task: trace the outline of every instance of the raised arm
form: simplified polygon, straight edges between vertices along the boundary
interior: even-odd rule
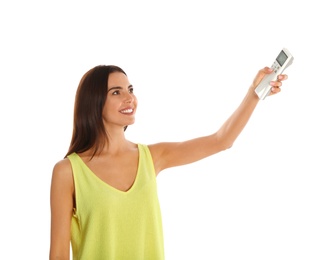
[[[258,72],[251,85],[246,95],[241,103],[238,107],[219,129],[218,131],[213,134],[182,142],[162,143],[148,145],[153,158],[156,171],[158,173],[162,170],[167,168],[191,163],[227,149],[231,147],[249,120],[258,103],[259,99],[254,91],[256,87],[265,75],[273,72],[267,66]],[[280,75],[277,81],[271,82],[272,90],[270,95],[278,93],[283,80],[287,79],[287,75]]]
[[[64,159],[56,164],[53,170],[51,185],[51,193],[50,197],[51,201],[51,228],[50,251],[50,260],[70,260],[70,235],[71,219],[73,211],[73,199],[74,189],[73,178],[70,163],[68,159]]]

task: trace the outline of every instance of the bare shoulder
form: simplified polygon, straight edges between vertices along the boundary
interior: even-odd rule
[[[73,177],[71,164],[68,158],[66,158],[57,162],[54,166],[52,174],[52,183],[59,185],[69,185],[70,188],[73,188]]]
[[[158,175],[160,171],[161,171],[166,168],[166,164],[167,158],[166,154],[167,154],[170,147],[172,148],[173,147],[177,144],[176,143],[172,143],[162,142],[161,143],[149,144],[148,147],[152,157],[156,173]]]
[[[54,166],[53,171],[53,176],[54,174],[59,175],[67,175],[72,174],[72,171],[71,164],[68,158],[66,158],[57,162]]]
[[[180,144],[180,142],[158,142],[160,143],[149,144],[148,147],[152,155],[156,157],[158,156],[162,156],[163,154],[164,153],[170,150],[177,149]]]
[[[157,143],[153,144],[149,144],[148,147],[148,148],[153,158],[157,158],[158,157],[162,154],[164,149],[165,149],[165,145],[162,143]]]

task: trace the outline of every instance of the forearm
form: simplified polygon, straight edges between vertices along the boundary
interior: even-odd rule
[[[50,252],[49,256],[49,260],[69,260],[70,258],[70,248],[69,243],[60,243],[59,241],[55,241],[53,240],[55,239],[51,238]]]
[[[246,125],[254,111],[259,101],[259,99],[254,91],[252,86],[247,93],[245,97],[241,103],[231,116],[230,116],[216,133],[218,139],[223,145],[225,149],[229,148],[231,147]]]
[[[65,255],[59,254],[59,255],[52,252],[50,252],[49,259],[50,260],[70,260],[70,255],[66,254]]]

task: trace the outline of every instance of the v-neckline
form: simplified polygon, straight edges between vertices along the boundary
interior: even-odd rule
[[[91,174],[98,182],[112,190],[118,192],[122,194],[127,194],[131,192],[135,187],[138,179],[140,170],[141,154],[141,148],[139,144],[137,144],[138,150],[138,163],[135,178],[132,184],[129,188],[129,189],[125,191],[117,188],[109,184],[105,181],[103,180],[95,174],[83,160],[77,153],[74,153],[80,161],[82,164]]]

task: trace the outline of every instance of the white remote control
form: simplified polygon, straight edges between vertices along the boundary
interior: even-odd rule
[[[259,98],[263,100],[265,99],[265,97],[269,95],[271,91],[271,87],[270,82],[273,81],[277,80],[277,76],[281,74],[286,68],[292,64],[294,58],[289,51],[285,48],[283,48],[273,63],[271,67],[274,71],[264,77],[257,87],[256,87],[255,91]]]

